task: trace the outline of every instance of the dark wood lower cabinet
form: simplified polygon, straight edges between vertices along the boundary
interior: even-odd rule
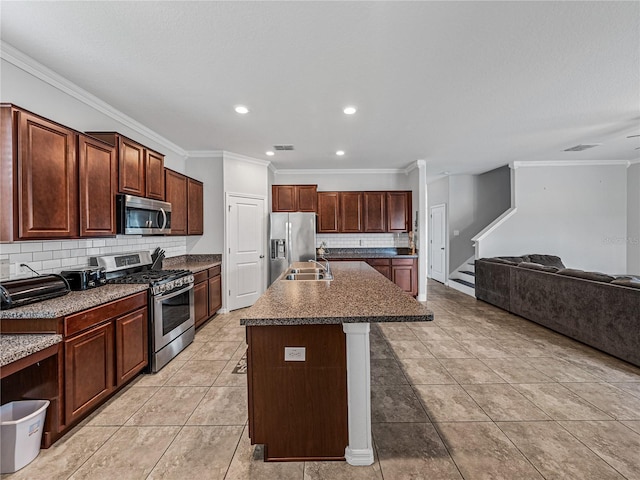
[[[195,327],[197,328],[209,318],[209,305],[208,294],[209,290],[208,279],[206,279],[206,272],[201,272],[205,274],[205,280],[194,284],[194,300],[195,322]]]
[[[406,292],[414,296],[417,296],[417,259],[407,258],[408,259],[401,258],[399,259],[392,259],[391,266],[391,278],[394,283],[402,288]]]
[[[248,355],[248,371],[249,433],[252,444],[264,444],[264,460],[334,460],[343,459],[348,440],[347,384],[346,361],[346,338],[341,325],[302,325],[298,326],[271,326],[247,327]],[[284,349],[288,346],[305,347],[305,361],[284,361]]]
[[[206,270],[199,272],[194,275],[194,292],[195,326],[197,328],[216,313],[222,306],[221,277],[221,266],[215,266]]]
[[[68,424],[80,418],[91,409],[100,403],[114,390],[114,346],[113,323],[109,322],[93,328],[75,337],[64,342],[65,356],[65,419]]]
[[[215,314],[222,306],[221,284],[221,275],[218,274],[209,279],[209,315],[211,316]]]
[[[142,308],[115,320],[116,350],[116,386],[122,385],[138,374],[148,363],[148,317],[147,308]]]

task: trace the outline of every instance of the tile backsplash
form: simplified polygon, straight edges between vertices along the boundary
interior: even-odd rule
[[[22,272],[20,264],[24,263],[41,274],[58,273],[63,270],[88,266],[88,258],[94,256],[147,250],[152,251],[157,247],[164,249],[167,257],[177,256],[186,254],[186,236],[159,236],[119,235],[113,238],[66,240],[32,241],[5,243],[0,244],[0,280],[28,277],[33,274],[26,269]]]
[[[374,248],[393,247],[409,247],[409,239],[407,233],[382,233],[378,234],[316,234],[316,247],[319,247],[323,240],[328,248],[351,248],[370,247]]]

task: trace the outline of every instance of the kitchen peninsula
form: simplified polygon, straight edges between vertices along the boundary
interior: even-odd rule
[[[248,356],[249,432],[252,444],[264,444],[265,461],[308,460],[345,460],[352,465],[369,465],[373,463],[371,430],[369,329],[372,322],[421,322],[433,320],[433,313],[370,266],[362,262],[341,262],[331,265],[334,279],[330,281],[301,281],[278,279],[242,317],[241,324],[247,327]],[[297,263],[292,267],[309,267],[308,263]]]

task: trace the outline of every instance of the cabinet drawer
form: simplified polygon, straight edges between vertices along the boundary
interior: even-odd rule
[[[205,270],[194,274],[194,283],[197,284],[203,281],[205,281],[208,277],[208,272],[209,271]]]
[[[396,258],[392,259],[392,265],[396,266],[397,265],[409,265],[409,266],[413,265],[415,259],[411,258]]]
[[[67,337],[107,320],[126,313],[133,310],[147,306],[147,292],[141,292],[131,296],[116,300],[106,304],[68,316],[64,320],[64,336]]]
[[[221,271],[221,266],[219,265],[208,269],[208,274],[209,278],[214,277],[212,276],[220,275]]]
[[[370,258],[366,260],[367,264],[374,266],[374,265],[381,266],[389,266],[391,263],[391,259],[387,258]]]

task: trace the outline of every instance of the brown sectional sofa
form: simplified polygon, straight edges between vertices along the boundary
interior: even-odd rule
[[[631,276],[618,278],[598,273],[564,268],[558,257],[529,255],[520,257],[503,257],[475,260],[476,282],[475,289],[477,298],[556,331],[640,367],[640,279]]]

